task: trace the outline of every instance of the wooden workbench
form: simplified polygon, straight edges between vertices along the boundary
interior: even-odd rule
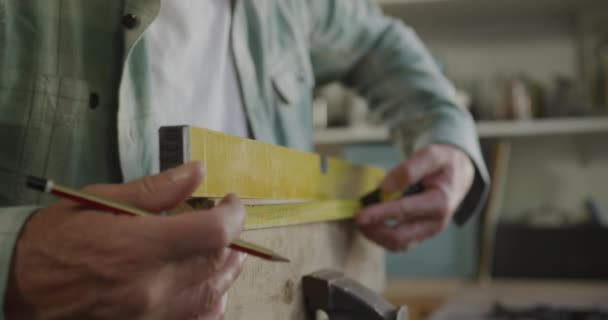
[[[321,223],[278,228],[247,231],[243,234],[242,238],[270,248],[291,259],[289,264],[268,262],[252,257],[248,258],[241,276],[229,292],[226,319],[235,320],[245,319],[252,320],[301,320],[305,319],[300,281],[302,276],[325,268],[333,268],[341,271],[379,293],[383,290],[385,280],[384,251],[364,238],[355,228],[350,220],[343,222]]]
[[[529,307],[541,305],[552,306],[561,308],[592,309],[608,310],[608,282],[604,281],[509,279],[494,279],[482,282],[468,281],[464,279],[407,279],[403,278],[390,281],[385,292],[386,298],[395,305],[407,305],[410,312],[410,320],[417,320],[425,319],[434,320],[465,319],[474,320],[487,319],[486,315],[491,310],[495,303],[500,303],[510,307]]]

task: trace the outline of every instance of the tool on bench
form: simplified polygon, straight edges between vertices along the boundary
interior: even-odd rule
[[[355,281],[345,276],[340,272],[332,270],[322,270],[303,277],[302,282],[303,294],[305,302],[305,306],[309,319],[316,320],[318,311],[322,311],[330,320],[408,320],[408,311],[406,306],[396,308],[379,295]]]

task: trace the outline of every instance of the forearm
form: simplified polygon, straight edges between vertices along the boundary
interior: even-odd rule
[[[0,235],[0,291],[2,299],[0,301],[0,307],[2,307],[0,314],[0,320],[4,320],[5,318],[6,302],[11,300],[6,295],[7,288],[14,251],[16,243],[22,228],[25,223],[34,212],[40,208],[32,206],[22,206],[18,207],[9,207],[0,209],[0,226],[1,230]]]
[[[487,171],[480,148],[474,122],[468,111],[461,107],[457,100],[454,88],[441,72],[428,51],[412,30],[401,23],[384,17],[386,26],[376,42],[377,44],[353,69],[346,79],[348,83],[366,97],[370,104],[372,120],[386,123],[390,126],[393,138],[402,148],[406,155],[432,144],[447,144],[457,147],[467,154],[475,166],[475,178],[472,186],[454,217],[455,223],[462,224],[472,215],[479,211],[487,196],[489,180]]]

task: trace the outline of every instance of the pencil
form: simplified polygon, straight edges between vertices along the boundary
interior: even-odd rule
[[[30,176],[27,179],[27,186],[32,189],[51,194],[81,203],[90,207],[109,211],[115,214],[134,216],[149,216],[153,214],[142,210],[118,203],[105,199],[83,192],[56,184],[51,180]],[[289,262],[289,260],[269,249],[241,240],[236,240],[231,243],[229,247],[234,250],[246,253],[267,260],[279,262]]]

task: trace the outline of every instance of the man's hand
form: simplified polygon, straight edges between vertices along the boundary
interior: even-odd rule
[[[356,218],[356,223],[360,226],[363,233],[372,240],[392,251],[399,251],[406,250],[417,242],[436,235],[445,228],[462,200],[470,188],[474,177],[474,168],[472,162],[464,152],[452,146],[439,144],[435,144],[422,149],[417,152],[409,159],[403,162],[388,173],[381,186],[381,190],[388,193],[399,192],[416,183],[421,183],[424,192],[397,200],[373,205],[363,209]],[[396,221],[397,225],[387,225],[386,221]]]
[[[62,200],[34,214],[23,229],[18,241],[12,265],[6,297],[5,310],[8,319],[218,319],[223,317],[226,292],[241,271],[245,255],[225,248],[240,234],[244,219],[244,208],[236,196],[230,195],[224,198],[220,205],[210,210],[187,213],[172,217],[155,216],[147,217],[119,216],[86,207],[67,200]],[[202,179],[203,173],[201,163],[191,163],[176,169],[121,185],[98,185],[85,188],[87,192],[156,213],[170,209],[190,196]]]

